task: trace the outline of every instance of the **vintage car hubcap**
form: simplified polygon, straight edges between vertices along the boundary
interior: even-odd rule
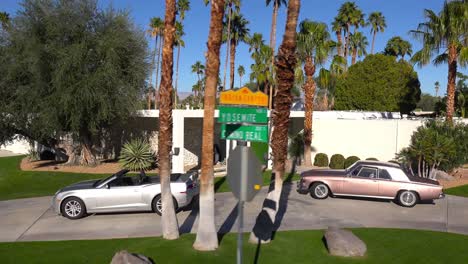
[[[80,214],[81,210],[81,206],[78,201],[73,200],[68,202],[67,202],[65,206],[65,210],[66,214],[72,217],[75,217]]]
[[[326,186],[322,184],[320,185],[319,185],[315,188],[315,192],[316,196],[322,198],[326,196],[328,192],[328,190]]]
[[[409,192],[404,192],[406,193],[403,193],[402,197],[401,202],[406,205],[412,205],[414,203],[415,199],[415,195],[413,193]]]

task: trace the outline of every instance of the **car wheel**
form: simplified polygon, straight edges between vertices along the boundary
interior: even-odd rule
[[[64,200],[61,205],[61,211],[62,215],[69,219],[75,220],[81,218],[86,215],[86,209],[85,205],[81,199],[75,197],[71,197]]]
[[[419,199],[417,194],[415,192],[411,191],[404,191],[400,192],[397,198],[398,202],[401,206],[408,207],[413,207],[417,204]]]
[[[153,211],[159,215],[162,215],[162,199],[161,195],[158,195],[153,199],[152,206]],[[173,200],[174,204],[174,208],[177,212],[178,207],[177,202],[174,197]]]
[[[329,195],[330,192],[328,187],[326,184],[322,183],[314,183],[311,188],[310,191],[311,196],[316,199],[326,199]]]

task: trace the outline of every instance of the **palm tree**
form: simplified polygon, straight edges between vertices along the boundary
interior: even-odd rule
[[[155,38],[155,47],[153,53],[152,65],[151,74],[151,84],[153,79],[153,71],[156,67],[156,75],[155,82],[153,87],[155,95],[155,107],[156,109],[157,88],[159,73],[159,66],[160,54],[162,43],[162,39],[158,38],[163,35],[164,27],[164,22],[161,18],[157,17],[153,17],[150,21],[150,27],[147,32],[149,33],[151,37]],[[148,95],[148,109],[152,108],[151,107],[151,95]],[[157,56],[157,62],[156,59],[156,54]]]
[[[344,57],[347,58],[348,54],[348,50],[350,34],[350,27],[353,26],[355,27],[354,30],[356,33],[357,27],[365,25],[364,15],[354,2],[346,2],[340,7],[338,16],[345,26],[344,30],[346,35],[345,42],[344,53]]]
[[[231,37],[230,32],[231,34],[231,28],[233,12],[239,13],[240,11],[240,4],[241,4],[240,0],[226,0],[225,3],[227,10],[227,26],[225,25],[223,26],[227,27],[227,35],[224,42],[227,44],[226,47],[226,54],[224,70],[224,77],[222,89],[224,90],[226,86],[226,82],[227,70],[228,60],[230,52]],[[205,0],[205,2],[207,1],[209,0]],[[235,10],[232,9],[234,8]]]
[[[213,158],[214,130],[214,112],[216,97],[216,93],[219,74],[220,60],[220,48],[222,40],[224,6],[224,0],[212,0],[210,27],[208,39],[208,47],[206,65],[207,65],[206,74],[206,87],[204,101],[203,136],[202,139],[202,157],[200,182],[199,211],[198,228],[195,242],[192,246],[197,250],[210,251],[215,250],[218,246],[218,240],[214,212],[214,181]]]
[[[192,70],[192,74],[193,73],[197,74],[198,81],[197,82],[200,86],[200,91],[203,90],[202,85],[202,78],[205,71],[205,66],[203,65],[201,61],[196,61],[196,63],[191,66]],[[197,96],[197,94],[195,91],[195,96]]]
[[[366,48],[368,44],[367,38],[360,32],[356,32],[352,34],[351,33],[349,47],[352,54],[352,60],[351,64],[354,65],[356,62],[356,56],[360,57],[364,55],[367,55]]]
[[[274,188],[267,194],[262,211],[259,215],[250,237],[249,241],[255,243],[266,242],[270,242],[273,232],[273,226],[279,206],[279,201],[282,190],[283,180],[285,173],[285,161],[287,157],[289,119],[292,100],[292,96],[291,91],[294,85],[294,72],[296,64],[296,31],[300,5],[300,0],[289,0],[285,32],[283,38],[275,63],[276,70],[277,88],[274,102],[275,106],[272,114],[273,118],[273,130],[271,143],[274,160],[273,173],[275,182],[271,182],[270,186]],[[257,231],[262,229],[262,235]],[[269,223],[266,227],[265,223]]]
[[[305,108],[304,131],[304,158],[306,166],[311,166],[311,152],[312,130],[312,124],[313,106],[316,84],[313,77],[315,73],[316,66],[324,63],[328,56],[332,48],[333,44],[330,39],[330,35],[327,28],[326,24],[312,21],[306,19],[301,22],[299,26],[299,32],[297,35],[297,49],[298,57],[304,65],[304,72],[306,77],[306,81],[303,85],[303,89],[305,96]]]
[[[411,56],[412,52],[412,47],[411,43],[405,40],[398,36],[394,37],[393,37],[388,41],[384,50],[384,54],[397,57],[401,56],[403,60],[406,54],[407,55]]]
[[[263,35],[260,33],[254,33],[248,40],[249,48],[249,52],[253,53],[252,54],[252,59],[253,57],[253,55],[258,52],[260,48],[264,45]]]
[[[468,36],[467,32],[468,24],[468,4],[464,1],[454,1],[448,2],[446,1],[443,8],[438,15],[432,10],[425,9],[424,14],[426,18],[425,22],[419,24],[417,29],[410,32],[423,43],[423,48],[419,51],[415,53],[411,60],[421,66],[428,64],[433,56],[436,56],[432,63],[436,65],[447,62],[448,66],[447,98],[446,109],[446,118],[448,122],[452,123],[455,106],[455,95],[456,75],[458,63],[463,67],[468,63]]]
[[[368,23],[371,27],[371,34],[373,34],[372,41],[371,50],[371,54],[374,54],[374,47],[376,34],[379,32],[383,32],[386,27],[386,23],[385,18],[382,14],[381,12],[373,12],[369,15],[368,19]]]
[[[440,84],[437,80],[434,84],[435,86],[435,96],[438,97],[438,92],[440,88]]]
[[[159,135],[158,149],[159,163],[159,170],[161,185],[162,211],[162,224],[163,238],[168,239],[177,239],[179,236],[178,224],[177,220],[170,186],[171,164],[170,160],[171,158],[170,154],[172,146],[172,86],[173,64],[173,49],[175,37],[175,30],[176,0],[166,0],[164,35],[164,43],[162,61],[162,69],[160,93]]]
[[[343,49],[342,32],[345,26],[345,25],[342,20],[338,15],[334,20],[332,24],[332,29],[335,33],[337,40],[337,52],[338,56],[343,56]]]
[[[177,46],[176,73],[175,87],[174,98],[174,106],[176,109],[177,105],[177,101],[178,95],[177,97],[178,85],[179,67],[180,49],[181,47],[185,47],[185,43],[182,38],[182,36],[186,34],[185,33],[183,29],[183,21],[185,18],[185,14],[189,9],[190,11],[190,1],[188,0],[178,0],[177,3],[177,13],[179,17],[179,21],[176,21],[176,26],[175,24],[176,29],[175,34],[176,34],[175,39],[175,45]]]
[[[258,90],[262,85],[266,94],[267,93],[267,89],[273,81],[273,76],[271,68],[271,61],[273,52],[271,48],[263,43],[257,52],[252,52],[252,58],[254,59],[255,63],[251,65],[251,70],[250,79],[251,81],[256,80]]]
[[[242,87],[242,78],[245,74],[245,68],[241,65],[240,65],[237,70],[239,77],[239,88]]]
[[[248,43],[249,37],[249,28],[246,26],[250,23],[243,17],[243,15],[238,13],[234,13],[231,19],[230,32],[227,32],[227,24],[226,28],[224,41],[230,41],[229,48],[230,46],[230,89],[234,89],[235,62],[235,60],[237,45],[241,42]],[[227,39],[229,35],[230,39]]]
[[[10,17],[8,13],[6,12],[0,12],[0,23],[3,29],[6,29],[8,26],[10,22]]]

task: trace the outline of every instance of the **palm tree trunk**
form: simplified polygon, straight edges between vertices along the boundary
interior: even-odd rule
[[[228,10],[228,19],[227,32],[226,49],[226,53],[224,69],[224,75],[222,91],[226,90],[226,83],[227,71],[228,61],[230,49],[230,42],[231,38],[230,33],[231,23],[232,9],[229,5]],[[226,0],[228,1],[229,4],[230,2],[230,0]]]
[[[314,65],[311,57],[307,57],[305,62],[304,69],[306,76],[306,81],[303,86],[304,90],[305,98],[305,108],[304,131],[304,154],[305,166],[312,166],[311,157],[312,128],[313,116],[313,104],[316,86],[313,76],[315,72],[315,65]]]
[[[151,70],[151,77],[150,88],[148,92],[148,103],[147,101],[148,110],[152,109],[151,108],[151,96],[153,92],[154,86],[152,89],[151,87],[153,84],[153,71],[156,65],[155,66],[156,61],[156,57],[158,42],[158,35],[156,35],[155,38],[155,46],[153,52]]]
[[[455,106],[455,87],[457,67],[457,49],[455,45],[451,44],[449,47],[448,52],[448,74],[447,93],[446,114],[446,118],[447,122],[452,123],[453,123],[453,117]]]
[[[174,109],[178,108],[177,107],[178,101],[177,103],[178,87],[178,83],[179,71],[179,67],[180,49],[180,44],[177,48],[177,52],[176,67],[176,78],[175,83],[174,100]]]
[[[376,33],[376,31],[374,31],[373,34],[372,44],[371,49],[371,54],[374,54],[374,48]]]
[[[230,88],[231,90],[234,88],[235,74],[235,62],[236,48],[237,44],[235,40],[233,39],[231,40],[230,49]]]
[[[242,86],[242,75],[239,75],[239,88],[243,87]]]
[[[159,108],[158,107],[159,87],[158,88],[159,79],[160,65],[160,61],[162,54],[162,46],[164,39],[162,38],[159,39],[157,62],[156,63],[156,75],[154,88],[155,98],[155,109]]]
[[[274,59],[276,47],[276,32],[277,22],[278,10],[279,6],[277,0],[274,0],[271,29],[270,36],[270,47],[272,51],[271,65],[270,69],[272,72],[272,76],[274,76],[273,71],[274,73]],[[273,84],[273,83],[269,85],[269,109],[272,109],[272,101],[274,85]]]
[[[198,250],[209,251],[215,250],[218,246],[218,239],[215,225],[214,204],[214,181],[213,158],[214,124],[214,112],[216,96],[216,91],[220,65],[220,48],[222,40],[222,22],[224,14],[224,0],[211,0],[211,13],[210,28],[208,40],[208,46],[206,66],[206,84],[204,102],[203,134],[202,139],[202,156],[200,181],[199,218],[196,239],[193,245],[194,249]]]
[[[296,64],[296,31],[300,5],[300,0],[289,0],[288,5],[286,27],[282,43],[279,50],[275,64],[276,67],[277,89],[274,102],[275,106],[273,116],[273,130],[271,142],[274,160],[273,172],[274,176],[274,188],[268,193],[261,212],[257,218],[257,220],[249,239],[250,243],[268,243],[272,237],[275,219],[280,205],[280,196],[282,191],[283,177],[285,174],[285,161],[287,157],[287,151],[289,120],[292,98],[291,90],[294,83],[294,71]]]
[[[344,51],[344,56],[346,59],[347,61],[349,41],[350,31],[350,26],[347,22],[346,27],[346,35]]]
[[[343,56],[342,51],[342,38],[341,31],[336,31],[335,34],[336,32],[337,42],[338,40],[337,50],[338,56]]]
[[[357,48],[353,48],[352,53],[352,61],[351,65],[354,65],[356,62],[357,52]]]
[[[158,151],[159,159],[159,170],[161,185],[162,207],[162,226],[163,238],[168,239],[177,239],[179,236],[178,224],[177,220],[170,186],[171,164],[170,160],[171,158],[170,154],[172,146],[172,87],[173,65],[173,53],[175,24],[176,0],[166,0],[165,22],[164,35],[164,43],[162,57],[162,68],[160,94],[160,102],[159,147]]]

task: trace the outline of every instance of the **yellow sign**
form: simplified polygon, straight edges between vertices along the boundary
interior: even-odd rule
[[[254,93],[248,87],[244,87],[236,91],[231,90],[223,92],[221,92],[220,97],[220,104],[242,105],[263,106],[268,106],[268,96],[262,92],[258,91]]]

